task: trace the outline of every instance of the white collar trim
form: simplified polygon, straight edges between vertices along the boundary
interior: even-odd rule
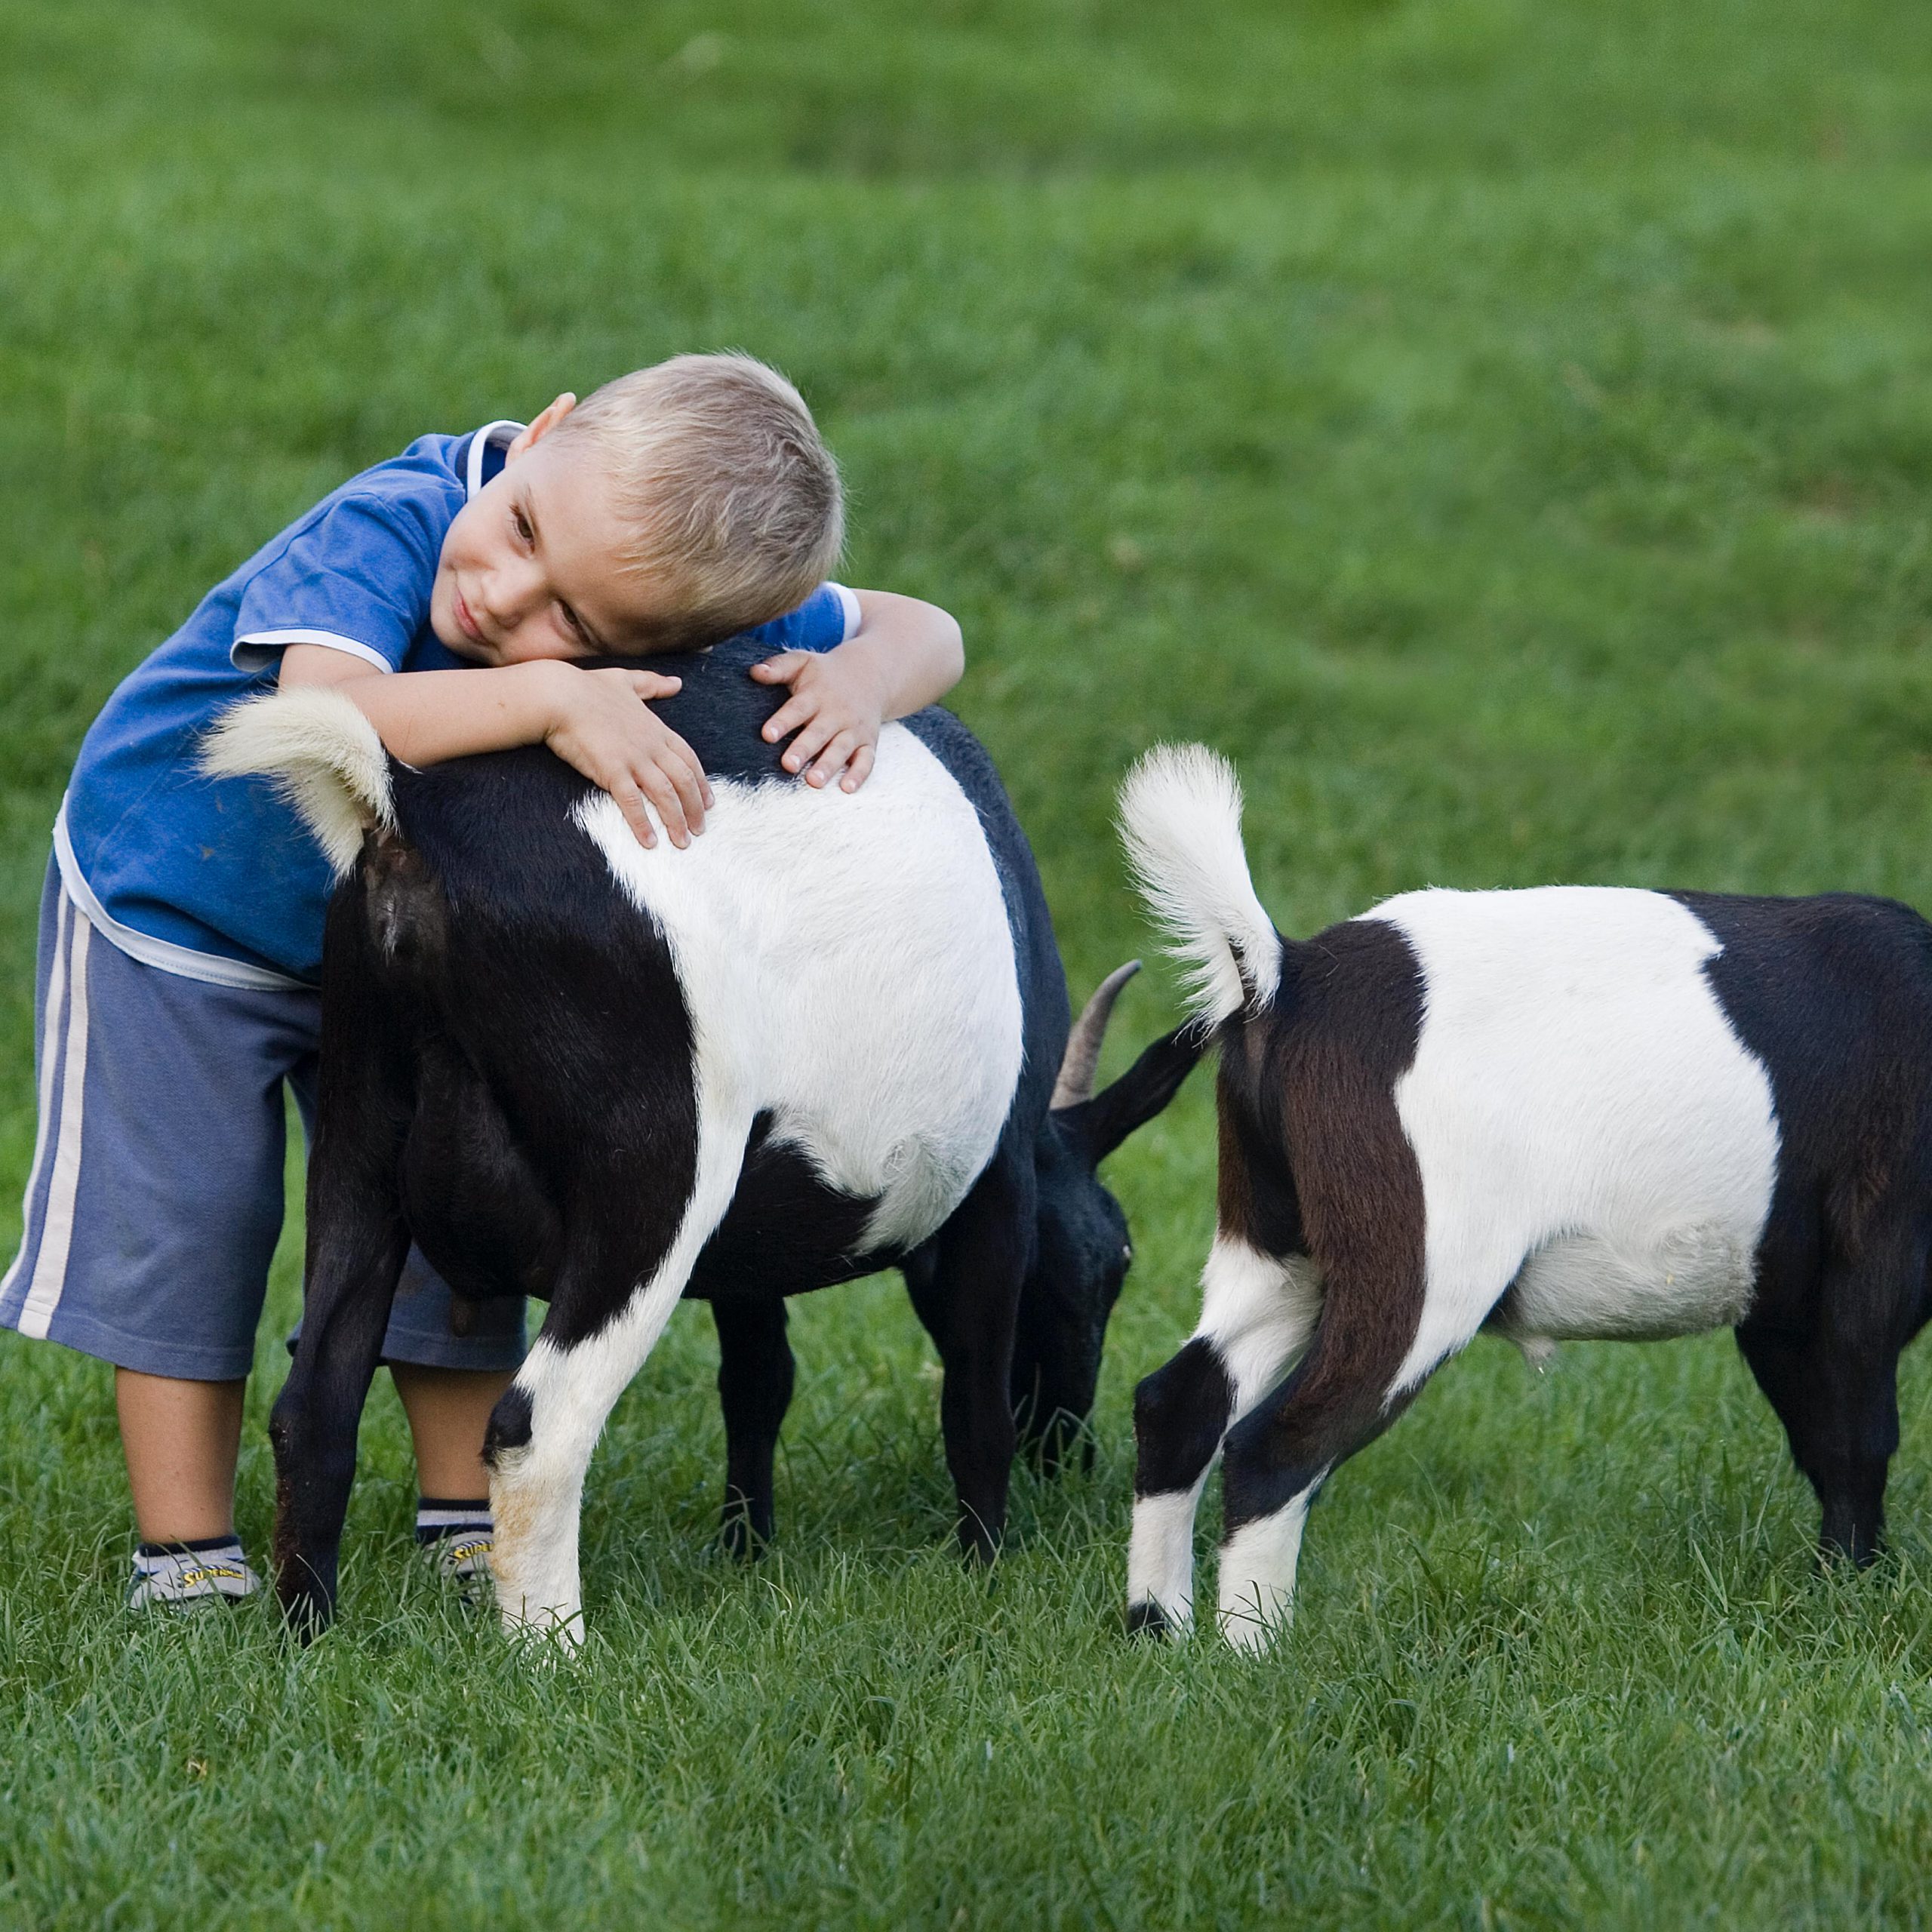
[[[483,468],[485,451],[492,445],[506,448],[527,426],[510,419],[498,419],[485,424],[473,435],[468,448],[466,465],[466,500],[475,497],[483,485]]]

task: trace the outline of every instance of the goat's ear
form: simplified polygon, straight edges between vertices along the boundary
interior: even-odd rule
[[[1192,1022],[1149,1044],[1127,1072],[1089,1100],[1058,1111],[1054,1116],[1096,1165],[1131,1134],[1166,1107],[1205,1051],[1209,1035]]]

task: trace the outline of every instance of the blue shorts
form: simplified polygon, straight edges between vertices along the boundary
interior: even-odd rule
[[[284,1219],[285,1080],[312,1131],[321,1000],[312,991],[231,989],[191,980],[133,959],[104,939],[72,903],[51,864],[42,903],[36,994],[37,1138],[23,1209],[23,1244],[0,1287],[0,1324],[139,1371],[186,1380],[235,1380],[250,1373],[269,1264]],[[408,1364],[470,1369],[514,1369],[525,1353],[525,1308],[520,1297],[481,1303],[470,1336],[451,1332],[451,1291],[412,1247],[384,1341],[385,1359]]]

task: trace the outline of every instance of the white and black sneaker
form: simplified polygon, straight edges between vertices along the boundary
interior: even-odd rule
[[[418,1502],[415,1535],[423,1558],[439,1576],[454,1583],[466,1602],[477,1603],[487,1600],[491,1592],[494,1526],[488,1500],[438,1499],[424,1497]]]
[[[185,1609],[243,1599],[260,1591],[263,1580],[248,1563],[238,1537],[230,1535],[168,1543],[140,1543],[135,1552],[127,1603],[131,1611],[156,1607]]]

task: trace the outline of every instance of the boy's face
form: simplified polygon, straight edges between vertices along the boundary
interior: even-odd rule
[[[542,659],[647,651],[654,626],[666,614],[664,594],[620,563],[630,529],[613,509],[603,464],[592,441],[549,439],[549,432],[568,414],[575,398],[560,396],[511,445],[503,471],[464,506],[446,533],[432,588],[429,620],[436,637],[455,654],[482,665],[499,666]]]

